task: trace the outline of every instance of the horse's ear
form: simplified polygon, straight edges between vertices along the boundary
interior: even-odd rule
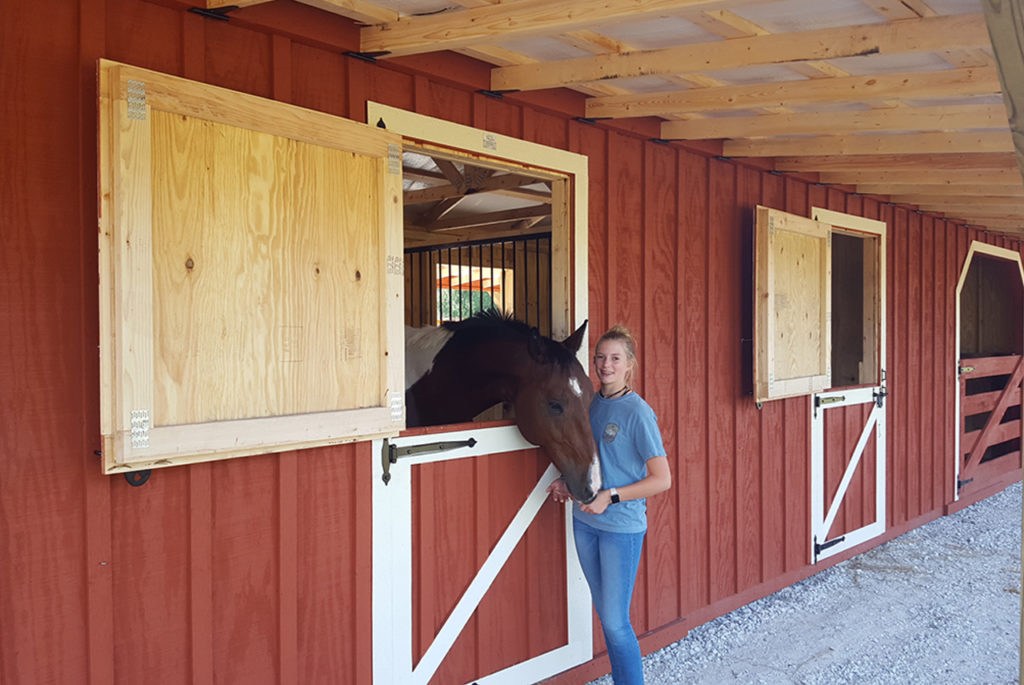
[[[537,362],[543,364],[547,363],[549,355],[545,349],[543,341],[537,328],[531,328],[527,344],[528,354]]]
[[[577,353],[581,346],[584,334],[587,326],[588,320],[584,320],[580,327],[571,335],[562,342],[562,345],[574,354]]]

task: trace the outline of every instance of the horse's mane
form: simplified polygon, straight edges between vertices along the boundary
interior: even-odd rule
[[[510,314],[505,314],[494,308],[489,308],[476,313],[461,321],[446,322],[442,325],[454,334],[472,334],[465,337],[477,338],[491,335],[502,338],[519,340],[525,344],[538,329],[516,319]],[[547,337],[538,334],[540,342],[548,357],[563,367],[569,366],[574,356],[564,345]]]

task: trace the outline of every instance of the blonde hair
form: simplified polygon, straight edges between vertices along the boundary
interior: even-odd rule
[[[616,324],[607,330],[597,341],[595,348],[605,341],[617,341],[622,343],[628,358],[631,363],[631,367],[626,375],[626,381],[628,384],[632,380],[638,364],[636,353],[635,339],[626,326],[620,324]]]

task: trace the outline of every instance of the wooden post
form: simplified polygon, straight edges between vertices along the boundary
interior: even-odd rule
[[[1024,174],[1024,8],[1013,0],[983,0],[983,8],[996,60],[1018,165]],[[1021,635],[1024,642],[1024,598],[1022,598],[1021,615]],[[1024,677],[1024,650],[1020,657],[1020,675]],[[1024,511],[1022,511],[1022,533],[1024,533]]]

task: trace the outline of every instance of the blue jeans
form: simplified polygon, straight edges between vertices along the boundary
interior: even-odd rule
[[[645,533],[613,533],[600,530],[574,519],[573,523],[576,550],[585,576],[591,591],[594,605],[600,620],[611,664],[613,681],[617,685],[642,685],[643,680],[641,652],[636,635],[630,622],[630,605]]]

